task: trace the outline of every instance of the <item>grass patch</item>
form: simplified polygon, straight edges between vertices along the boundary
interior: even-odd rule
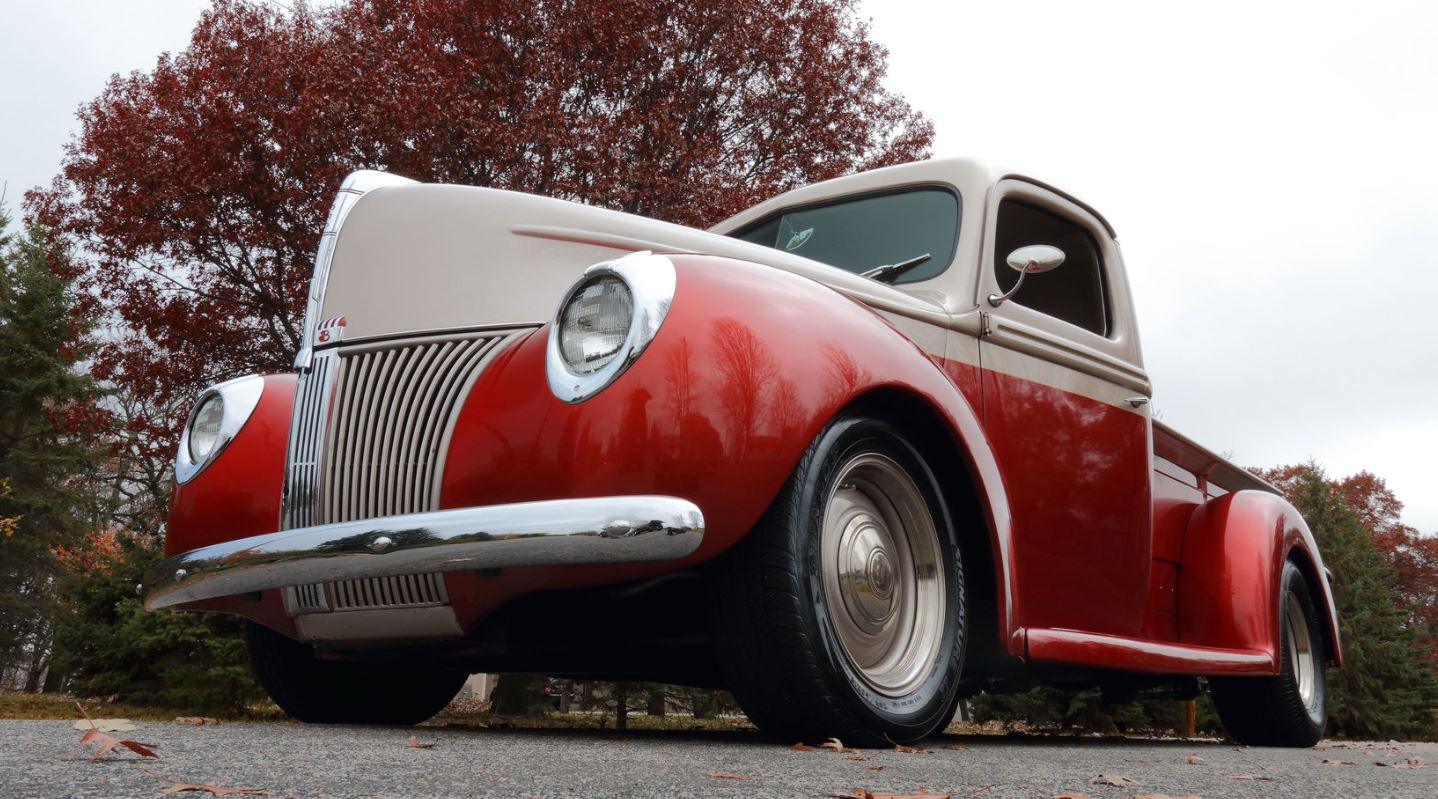
[[[37,694],[20,692],[0,691],[0,718],[35,720],[77,720],[81,717],[75,706],[76,697],[56,693]],[[148,707],[109,701],[104,698],[88,698],[80,700],[91,718],[122,718],[138,721],[171,721],[180,716],[193,716],[197,714],[171,708]],[[227,721],[280,721],[286,717],[273,704],[254,706],[244,714],[223,716],[218,720]]]

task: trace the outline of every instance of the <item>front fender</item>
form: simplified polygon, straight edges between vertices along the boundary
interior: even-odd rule
[[[278,530],[288,432],[296,384],[294,373],[263,376],[263,389],[258,403],[235,437],[211,463],[187,482],[175,485],[171,498],[165,542],[165,555],[172,556],[203,546]]]
[[[446,454],[440,502],[442,508],[552,499],[651,493],[682,497],[699,505],[707,524],[703,545],[685,560],[669,564],[624,564],[598,572],[555,569],[496,577],[485,589],[488,600],[541,587],[628,581],[703,562],[733,545],[755,525],[812,440],[837,411],[877,389],[899,389],[927,402],[948,425],[953,445],[961,450],[987,517],[999,586],[1000,630],[1007,636],[1010,618],[1009,511],[998,470],[973,408],[931,357],[869,308],[811,280],[772,268],[721,257],[673,254],[678,286],[662,327],[641,357],[609,386],[585,401],[570,405],[552,395],[545,377],[546,326],[497,357],[472,388],[459,412]]]
[[[1267,652],[1277,668],[1281,577],[1284,562],[1293,558],[1306,573],[1323,619],[1329,662],[1341,667],[1341,649],[1334,602],[1316,542],[1299,513],[1283,498],[1267,492],[1247,490],[1230,493],[1205,503],[1193,513],[1183,539],[1178,594],[1180,637],[1184,644]]]

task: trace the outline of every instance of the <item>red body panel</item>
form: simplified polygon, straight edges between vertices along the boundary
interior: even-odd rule
[[[262,395],[250,417],[217,459],[186,483],[175,485],[171,498],[169,520],[165,540],[166,556],[174,555],[208,545],[278,530],[286,450],[296,379],[294,374],[265,375]]]
[[[1151,536],[1150,461],[1147,415],[1032,381],[986,369],[983,374],[985,429],[1008,488],[1016,533],[1014,559],[1021,600],[1017,603],[1019,624],[1026,628],[1061,628],[1132,637],[1142,635],[1147,604]]]
[[[684,562],[613,566],[600,571],[578,567],[510,569],[475,586],[480,595],[451,584],[451,596],[464,595],[463,604],[478,614],[519,593],[541,588],[621,581],[655,575],[708,559],[732,545],[752,528],[817,432],[842,407],[868,391],[894,386],[924,400],[949,421],[955,444],[965,452],[987,508],[998,561],[1008,552],[1008,502],[975,412],[935,362],[871,310],[812,281],[768,268],[723,258],[674,255],[679,286],[661,331],[639,360],[614,383],[583,403],[571,405],[554,398],[545,375],[545,327],[497,358],[472,389],[458,417],[446,459],[440,506],[447,508],[531,500],[650,493],[680,496],[695,502],[705,515],[706,533],[702,547]]]
[[[1284,562],[1292,556],[1307,563],[1315,579],[1310,580],[1320,612],[1325,612],[1331,662],[1341,666],[1341,651],[1334,604],[1314,538],[1299,514],[1279,496],[1258,491],[1238,491],[1213,499],[1196,510],[1185,533],[1177,598],[1182,642],[1200,646],[1261,651],[1276,655],[1279,607],[1277,598]]]

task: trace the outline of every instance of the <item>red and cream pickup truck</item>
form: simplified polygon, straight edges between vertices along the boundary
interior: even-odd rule
[[[318,250],[301,348],[292,373],[237,378],[204,391],[183,430],[164,560],[146,575],[145,605],[243,615],[257,677],[281,708],[305,722],[417,723],[443,708],[469,672],[526,672],[727,687],[761,730],[789,741],[913,742],[945,726],[963,696],[1043,684],[1189,695],[1209,689],[1228,731],[1242,743],[1311,746],[1325,728],[1325,666],[1341,664],[1337,624],[1324,564],[1304,520],[1269,485],[1152,419],[1133,303],[1113,228],[1091,207],[1049,184],[966,160],[933,160],[853,175],[788,192],[703,231],[524,193],[412,182],[386,173],[356,172],[340,188]]]

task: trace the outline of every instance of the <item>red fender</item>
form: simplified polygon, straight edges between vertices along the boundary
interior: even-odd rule
[[[296,388],[296,374],[276,374],[263,377],[264,384],[259,402],[236,436],[210,464],[186,483],[175,485],[171,498],[164,553],[170,556],[211,544],[272,532],[278,529],[290,415]]]
[[[720,257],[671,254],[677,273],[676,294],[657,337],[626,372],[596,395],[573,406],[553,397],[545,375],[546,326],[497,356],[470,391],[458,416],[446,456],[440,505],[449,508],[546,499],[646,493],[679,496],[695,502],[705,515],[706,531],[702,546],[686,560],[675,563],[509,569],[498,575],[473,578],[473,591],[449,582],[462,621],[476,619],[508,598],[543,588],[618,582],[653,576],[712,558],[747,534],[788,477],[807,445],[839,410],[871,390],[896,387],[929,404],[947,423],[954,443],[962,452],[987,515],[998,586],[999,629],[1006,643],[1011,637],[1010,515],[1002,481],[975,411],[935,360],[869,308],[811,280],[768,267]]]
[[[1277,672],[1281,574],[1285,560],[1294,559],[1305,572],[1326,625],[1326,646],[1330,664],[1341,666],[1342,658],[1336,611],[1317,544],[1299,513],[1282,497],[1262,491],[1239,491],[1211,500],[1195,510],[1184,534],[1177,595],[1180,637],[1185,644],[1269,653]]]

